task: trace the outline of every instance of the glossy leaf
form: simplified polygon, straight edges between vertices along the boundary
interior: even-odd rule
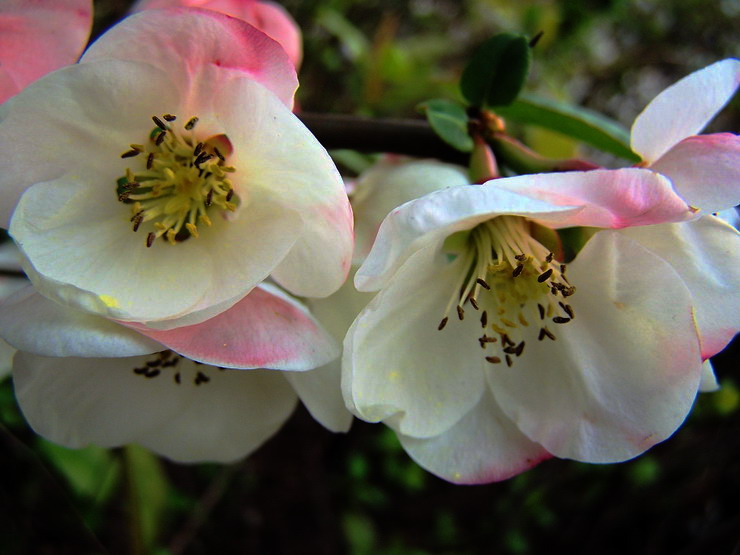
[[[446,142],[458,150],[465,152],[471,151],[473,147],[473,141],[468,132],[468,117],[463,106],[455,102],[443,99],[433,99],[418,105],[418,109],[424,113],[436,134]]]
[[[633,162],[639,162],[639,157],[630,150],[629,143],[629,133],[616,122],[606,117],[586,109],[529,95],[523,95],[509,106],[496,108],[496,112],[503,117],[523,123],[539,126],[556,131],[564,135],[577,139],[594,147]]]
[[[527,38],[522,35],[510,33],[501,33],[486,41],[475,53],[462,74],[460,85],[463,96],[471,105],[479,107],[487,106],[491,107],[508,105],[516,99],[522,89],[528,73],[531,60],[531,53]]]

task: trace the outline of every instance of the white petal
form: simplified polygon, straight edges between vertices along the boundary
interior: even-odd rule
[[[63,303],[120,320],[143,321],[175,318],[185,313],[220,304],[248,291],[264,278],[291,247],[301,226],[297,214],[274,204],[256,202],[240,211],[240,220],[230,222],[214,217],[213,227],[204,230],[201,237],[172,246],[161,240],[146,249],[145,236],[132,232],[129,226],[130,210],[116,201],[112,192],[95,188],[92,182],[77,182],[65,177],[52,182],[35,184],[22,197],[11,223],[11,234],[32,265],[26,265],[27,272],[41,293]]]
[[[700,392],[713,392],[719,390],[720,387],[716,378],[711,361],[708,359],[704,361],[702,368],[702,374],[699,389]]]
[[[344,346],[342,388],[347,406],[360,417],[369,421],[379,421],[398,414],[400,433],[416,437],[430,437],[444,432],[452,426],[478,402],[484,387],[481,368],[484,363],[476,341],[481,326],[473,313],[461,322],[453,313],[444,331],[437,330],[448,300],[454,294],[466,269],[460,262],[447,263],[433,244],[413,254],[399,270],[394,280],[377,295],[360,314],[348,332]]]
[[[82,180],[93,176],[96,186],[105,190],[114,202],[116,198],[116,181],[130,164],[120,158],[121,153],[127,150],[129,144],[147,136],[152,126],[151,115],[167,112],[180,103],[178,93],[165,75],[147,64],[116,61],[68,66],[41,79],[3,105],[0,111],[0,148],[6,156],[0,176],[0,225],[6,228],[13,209],[22,192],[32,184],[51,180],[68,173],[72,179]]]
[[[351,425],[353,417],[346,407],[343,400],[340,386],[341,370],[340,361],[336,360],[324,366],[305,372],[284,372],[283,375],[292,386],[305,406],[314,418],[325,427],[334,432],[347,432]]]
[[[355,245],[354,262],[359,265],[369,253],[381,223],[391,210],[410,200],[418,198],[430,192],[448,187],[469,184],[466,168],[433,160],[408,160],[396,157],[387,157],[361,175],[357,180],[352,197],[352,204],[355,220]]]
[[[592,238],[568,269],[569,281],[578,288],[569,301],[575,311],[575,319],[566,324],[548,326],[557,337],[556,341],[528,341],[524,353],[511,368],[492,368],[489,375],[491,390],[504,411],[528,437],[558,457],[590,462],[616,462],[634,457],[672,434],[688,414],[698,390],[702,362],[692,314],[691,297],[681,279],[667,263],[618,232],[601,231]]]
[[[740,328],[740,234],[728,224],[713,216],[706,216],[694,221],[678,224],[666,224],[625,229],[621,232],[667,262],[681,278],[691,294],[701,338],[702,357],[706,359],[718,353],[729,343]]]
[[[103,318],[60,305],[39,294],[33,287],[29,285],[6,300],[0,308],[0,335],[17,349],[40,355],[55,357],[126,357],[152,353],[162,350],[162,345],[132,330]]]
[[[409,455],[423,468],[448,481],[460,484],[479,484],[505,480],[530,468],[551,456],[544,448],[528,439],[501,410],[490,395],[486,393],[477,405],[455,425],[440,435],[428,438],[415,438],[397,434],[400,442]]]
[[[275,433],[290,415],[296,403],[295,394],[279,373],[264,371],[224,371],[183,360],[174,368],[163,368],[160,375],[149,378],[134,373],[133,369],[142,367],[157,356],[111,359],[46,358],[18,352],[15,359],[14,379],[17,398],[25,417],[37,432],[47,438],[68,447],[77,448],[92,444],[109,447],[138,443],[174,460],[182,462],[216,461],[229,462],[249,454]],[[199,371],[211,380],[197,386],[193,381]],[[176,371],[182,383],[175,383]]]
[[[740,82],[740,61],[733,59],[725,59],[688,75],[663,91],[653,99],[635,120],[631,132],[631,148],[647,162],[652,163],[683,139],[698,134],[725,105],[733,96]]]
[[[728,133],[690,137],[678,143],[653,164],[650,168],[670,178],[677,192],[691,205],[708,212],[713,212],[733,207],[740,202],[740,136]]]

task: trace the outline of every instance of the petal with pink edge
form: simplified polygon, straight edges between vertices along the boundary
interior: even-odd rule
[[[262,284],[229,309],[214,317],[201,323],[167,330],[154,330],[137,323],[127,323],[130,327],[185,356],[203,363],[229,368],[266,368],[286,370],[309,370],[325,364],[339,356],[339,346],[311,315],[305,306],[273,286]]]
[[[602,230],[591,239],[568,269],[568,279],[578,289],[569,299],[576,317],[566,324],[549,326],[557,340],[528,340],[523,354],[511,368],[489,368],[488,379],[492,393],[503,410],[527,436],[558,457],[596,463],[618,462],[634,457],[671,435],[681,424],[690,410],[698,390],[702,369],[702,362],[689,292],[678,274],[665,262],[619,232]]]
[[[651,165],[652,169],[670,178],[676,190],[689,204],[708,212],[717,212],[740,204],[740,137],[730,133],[691,136],[677,144]]]
[[[112,59],[137,61],[149,63],[164,71],[181,91],[189,90],[203,68],[213,67],[233,70],[244,73],[270,90],[290,109],[293,105],[293,97],[298,84],[295,68],[280,45],[245,22],[213,11],[188,8],[174,8],[165,10],[150,10],[130,16],[109,30],[88,49],[80,62]]]
[[[302,41],[300,29],[288,12],[281,5],[271,2],[264,2],[252,0],[141,0],[132,7],[133,12],[141,11],[147,9],[157,9],[181,6],[198,7],[217,11],[245,21],[258,29],[280,44],[296,67],[300,65],[302,54]]]
[[[92,0],[74,0],[35,2],[24,0],[4,0],[0,5],[0,104],[45,74],[77,61],[87,42],[92,24]]]
[[[688,75],[663,91],[654,98],[634,121],[631,132],[631,148],[647,162],[652,164],[675,145],[686,138],[698,134],[725,105],[732,98],[740,83],[740,61],[736,59],[725,59]]]
[[[109,359],[47,358],[20,352],[16,355],[13,373],[16,395],[24,416],[37,433],[66,447],[77,448],[92,444],[108,447],[137,443],[178,462],[231,462],[247,455],[276,433],[292,412],[296,403],[295,393],[280,373],[256,370],[242,371],[224,371],[180,358],[170,353],[163,362],[160,354],[143,357]],[[168,362],[169,367],[157,363]]]
[[[706,216],[694,221],[678,224],[669,224],[631,228],[620,232],[668,263],[680,277],[690,292],[701,338],[702,358],[706,359],[716,354],[726,346],[740,329],[740,233],[725,222],[713,216]]]
[[[127,357],[152,353],[162,350],[162,345],[136,332],[107,319],[70,308],[54,302],[39,294],[33,287],[29,285],[11,296],[0,306],[0,335],[17,349],[40,355],[54,357]]]
[[[493,399],[490,393],[486,392],[480,402],[456,424],[440,435],[427,438],[416,438],[397,434],[405,451],[423,468],[444,479],[457,484],[480,484],[505,480],[526,470],[551,457],[543,447],[527,438],[501,410]]]

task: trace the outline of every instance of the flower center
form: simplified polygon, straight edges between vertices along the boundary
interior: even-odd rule
[[[199,238],[198,224],[211,227],[212,221],[208,214],[209,210],[215,208],[225,212],[236,210],[240,200],[235,194],[232,182],[227,178],[227,174],[235,172],[235,168],[226,164],[226,157],[231,154],[231,146],[226,135],[218,135],[200,142],[195,136],[194,129],[198,121],[197,117],[190,118],[179,132],[174,129],[173,123],[177,118],[169,113],[161,117],[153,116],[155,127],[145,145],[131,144],[130,149],[122,154],[121,158],[136,158],[142,162],[137,170],[127,168],[124,176],[117,180],[118,201],[131,205],[131,221],[134,233],[144,224],[148,224],[151,230],[146,237],[146,246],[150,248],[157,238],[162,237],[172,245],[192,237]]]
[[[570,322],[576,315],[566,299],[576,291],[566,278],[566,265],[556,261],[554,255],[530,234],[530,225],[525,218],[515,216],[499,216],[477,226],[470,232],[464,254],[466,271],[454,291],[438,329],[443,330],[449,321],[448,315],[455,305],[459,321],[465,318],[464,304],[468,303],[479,313],[483,334],[477,340],[484,351],[490,343],[499,352],[484,357],[490,363],[497,364],[505,360],[508,366],[512,366],[515,357],[521,356],[524,350],[526,330],[538,328],[538,340],[555,340],[556,336],[548,327],[549,323],[562,324]]]

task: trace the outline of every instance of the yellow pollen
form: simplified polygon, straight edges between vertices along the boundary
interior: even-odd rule
[[[545,318],[557,324],[566,324],[575,317],[575,312],[566,299],[576,291],[564,277],[566,266],[530,234],[530,224],[525,218],[517,216],[499,216],[477,226],[465,234],[464,249],[455,251],[465,268],[462,279],[453,291],[438,329],[445,329],[452,306],[461,307],[466,301],[481,312],[481,326],[484,332],[482,337],[475,336],[475,340],[485,349],[487,336],[484,330],[489,329],[502,338],[493,348],[499,350],[498,356],[486,354],[486,361],[494,363],[506,360],[506,367],[513,366],[515,360],[524,354],[526,340],[557,339],[544,325]],[[461,242],[454,239],[448,244],[460,246]],[[530,326],[530,322],[538,322],[538,325]]]
[[[247,201],[243,194],[237,194],[232,180],[224,178],[227,173],[234,174],[236,168],[225,165],[231,152],[231,145],[225,134],[203,139],[196,138],[195,128],[199,118],[193,117],[186,121],[180,130],[174,128],[176,116],[168,113],[158,117],[151,117],[156,125],[150,135],[150,139],[145,145],[134,143],[130,144],[130,150],[122,154],[122,158],[130,159],[141,167],[126,168],[124,175],[118,181],[117,193],[119,201],[131,205],[130,221],[134,232],[148,225],[145,243],[149,247],[160,237],[173,245],[190,238],[200,238],[199,223],[209,228],[214,224],[206,211],[234,212]]]

